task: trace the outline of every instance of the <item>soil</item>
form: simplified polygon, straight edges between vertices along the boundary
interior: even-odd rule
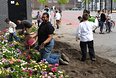
[[[54,50],[65,53],[69,58],[70,60],[69,65],[61,65],[60,68],[64,70],[65,70],[66,74],[69,75],[69,78],[116,78],[116,64],[113,63],[106,59],[101,58],[97,56],[96,57],[97,60],[95,62],[91,62],[88,56],[87,60],[85,62],[81,62],[80,60],[81,56],[81,51],[80,53],[79,49],[76,49],[70,45],[64,42],[62,42],[56,41],[55,47]]]

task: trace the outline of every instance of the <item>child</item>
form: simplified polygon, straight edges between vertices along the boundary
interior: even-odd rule
[[[8,41],[10,42],[13,41],[13,38],[17,41],[21,40],[17,37],[16,32],[16,24],[8,19],[7,17],[5,20],[5,21],[8,25],[9,27],[8,32],[10,33]]]
[[[34,46],[37,41],[37,37],[35,35],[38,35],[36,34],[37,30],[37,29],[33,23],[32,26],[29,28],[24,28],[26,29],[25,38],[25,44],[30,50],[30,47]],[[34,35],[34,38],[33,36]]]
[[[84,21],[80,23],[77,33],[76,38],[77,39],[75,40],[80,39],[80,44],[82,55],[81,61],[85,61],[86,60],[87,50],[87,46],[89,50],[89,53],[91,61],[95,61],[96,60],[95,57],[94,47],[93,34],[92,29],[94,25],[94,23],[93,22],[89,22],[88,20],[89,16],[87,13],[84,13],[82,18],[83,20]]]

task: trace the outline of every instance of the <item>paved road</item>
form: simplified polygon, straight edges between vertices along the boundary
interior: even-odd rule
[[[116,39],[116,27],[111,31],[114,31],[108,34],[107,33],[103,34],[97,34],[99,33],[99,29],[97,29],[96,33],[97,31],[97,33],[94,34],[95,48],[96,54],[101,57],[108,59],[111,61],[116,63],[116,41],[115,43]],[[63,13],[62,24],[60,29],[58,30],[56,30],[56,34],[57,32],[60,37],[61,35],[61,38],[57,39],[65,42],[68,42],[72,44],[72,45],[76,47],[76,46],[80,46],[75,44],[79,44],[79,42],[76,42],[75,39],[75,35],[76,29],[79,23],[79,21],[77,19],[78,16],[82,15],[82,11],[77,11],[79,12],[75,11],[70,12],[72,11],[66,11],[64,12]],[[113,14],[114,18],[113,16],[113,20],[116,20],[115,15],[116,14]],[[95,15],[95,12],[92,12],[91,15]]]

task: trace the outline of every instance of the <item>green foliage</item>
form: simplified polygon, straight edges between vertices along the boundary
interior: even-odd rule
[[[47,0],[36,0],[40,3],[43,4],[47,4]]]
[[[67,78],[67,76],[64,71],[60,71],[59,66],[59,64],[52,65],[50,64],[44,59],[40,61],[40,59],[41,57],[39,52],[33,48],[34,49],[26,49],[23,42],[18,42],[14,41],[12,42],[8,42],[7,38],[9,34],[5,34],[7,35],[0,35],[0,78]],[[24,38],[26,37],[20,36],[20,38]],[[32,30],[35,31],[35,29]],[[39,63],[38,61],[39,59]]]
[[[87,3],[85,4],[89,4],[91,0],[85,0],[83,1]]]
[[[58,3],[61,4],[65,4],[69,3],[69,0],[58,0]]]
[[[116,2],[116,0],[113,0],[113,2]]]

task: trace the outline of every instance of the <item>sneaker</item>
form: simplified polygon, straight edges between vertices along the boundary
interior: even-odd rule
[[[61,58],[65,61],[69,62],[70,61],[68,57],[63,53],[61,54]]]
[[[81,61],[84,62],[87,60],[83,58],[82,59],[81,57]]]
[[[101,33],[98,34],[105,34],[103,33],[99,32]]]
[[[64,60],[60,58],[59,61],[60,64],[63,65],[68,65],[70,63],[66,61],[64,61]]]
[[[95,30],[93,30],[93,33],[95,33]]]
[[[93,58],[90,60],[95,61],[96,61],[96,58]]]

